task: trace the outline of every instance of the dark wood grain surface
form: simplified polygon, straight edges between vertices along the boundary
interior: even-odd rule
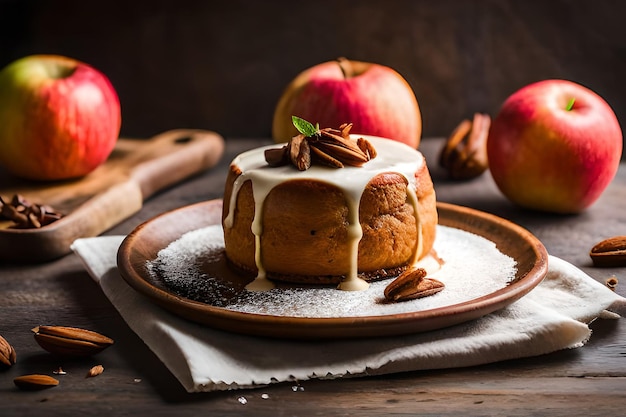
[[[125,323],[88,275],[77,257],[73,254],[49,263],[25,265],[0,265],[0,333],[17,349],[18,363],[11,368],[0,372],[0,416],[30,416],[53,415],[63,416],[172,415],[181,416],[204,415],[236,416],[377,415],[467,415],[619,416],[626,410],[626,320],[598,320],[592,324],[593,334],[587,346],[543,356],[469,368],[404,373],[385,376],[323,381],[296,381],[258,389],[199,394],[186,394],[177,381]],[[599,269],[592,267],[587,251],[598,241],[615,234],[626,234],[626,165],[622,165],[618,176],[598,202],[583,214],[572,216],[548,215],[521,210],[508,203],[497,190],[488,173],[471,182],[459,183],[447,181],[434,162],[442,140],[426,139],[421,147],[430,164],[439,200],[476,208],[502,216],[527,228],[543,241],[549,252],[575,264],[602,283],[612,274],[621,279],[616,291],[626,296],[626,268]],[[205,200],[221,197],[228,163],[235,154],[261,144],[261,140],[229,139],[226,144],[226,155],[217,167],[158,194],[146,201],[141,211],[104,234],[126,234],[139,224],[164,211]],[[99,331],[115,339],[115,345],[93,358],[61,361],[44,352],[35,342],[30,329],[41,324],[77,326]],[[17,376],[29,373],[51,373],[60,366],[66,371],[58,387],[38,392],[24,392],[16,389],[12,381]],[[96,378],[85,379],[87,369],[101,363],[106,371]]]

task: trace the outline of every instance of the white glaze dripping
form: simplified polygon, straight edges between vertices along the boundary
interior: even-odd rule
[[[234,182],[228,212],[223,223],[224,228],[232,228],[237,197],[241,187],[247,180],[251,180],[255,205],[255,215],[252,225],[252,231],[255,237],[255,260],[258,271],[256,279],[245,288],[252,290],[265,290],[273,288],[273,283],[268,279],[263,264],[260,244],[264,227],[261,223],[263,205],[266,197],[275,186],[286,181],[297,179],[312,179],[329,183],[337,187],[343,191],[348,204],[349,218],[348,234],[350,239],[350,270],[346,278],[337,288],[344,290],[365,290],[370,284],[358,277],[358,246],[362,233],[359,218],[359,205],[363,191],[372,178],[384,172],[395,172],[404,176],[408,182],[408,195],[415,212],[419,246],[416,249],[412,263],[416,262],[421,250],[421,226],[417,209],[417,198],[415,194],[415,174],[424,162],[419,151],[399,142],[370,136],[362,136],[371,142],[377,151],[377,157],[360,167],[347,167],[339,169],[315,165],[305,171],[299,171],[290,166],[276,167],[268,167],[264,157],[265,149],[278,147],[283,145],[271,145],[242,153],[233,160],[232,165],[236,165],[242,173]]]
[[[369,284],[358,276],[358,246],[363,233],[359,220],[359,207],[361,196],[363,191],[354,194],[348,193],[344,190],[348,204],[348,236],[349,242],[350,264],[349,272],[344,280],[338,285],[338,289],[352,291],[364,290],[368,288]]]
[[[414,186],[408,186],[407,189],[407,194],[409,199],[409,203],[412,205],[416,223],[417,243],[417,247],[413,254],[413,259],[410,260],[411,265],[415,266],[423,252],[423,247],[422,224],[418,209],[418,200]]]

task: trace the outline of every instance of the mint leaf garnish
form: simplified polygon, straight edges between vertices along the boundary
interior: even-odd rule
[[[310,137],[316,135],[319,131],[319,123],[315,126],[311,123],[303,119],[296,116],[292,116],[292,122],[298,131],[305,136]]]

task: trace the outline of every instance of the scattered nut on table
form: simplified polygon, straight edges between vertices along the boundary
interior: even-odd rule
[[[90,369],[86,375],[86,378],[96,377],[104,372],[104,367],[101,365],[97,365],[90,368]]]
[[[491,120],[490,115],[479,113],[475,113],[472,121],[467,119],[462,121],[453,131],[441,151],[439,157],[439,165],[446,170],[450,178],[457,180],[468,180],[479,176],[488,169],[487,146],[487,141]]]
[[[595,267],[613,267],[626,266],[626,236],[614,236],[597,243],[591,250],[589,254]]]
[[[617,287],[619,281],[618,280],[615,276],[611,276],[605,281],[605,285],[610,289],[615,292],[615,288]]]
[[[59,381],[56,379],[47,375],[39,374],[32,374],[16,377],[14,380],[14,384],[19,388],[23,390],[40,390],[53,387],[58,385]]]
[[[16,363],[16,352],[12,345],[7,341],[4,337],[0,336],[0,369],[4,368],[8,368]]]
[[[45,350],[51,353],[62,356],[89,356],[97,354],[114,343],[112,339],[93,331],[73,327],[57,326],[38,326],[31,330],[35,333],[35,339],[40,346]]]

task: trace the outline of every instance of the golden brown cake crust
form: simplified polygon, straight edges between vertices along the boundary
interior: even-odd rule
[[[338,283],[349,273],[348,222],[348,208],[343,190],[334,185],[314,180],[306,179],[286,181],[273,188],[267,196],[263,207],[261,248],[262,262],[269,278],[297,283],[322,284]],[[359,207],[359,218],[363,232],[358,254],[359,275],[367,281],[394,276],[406,268],[413,258],[418,245],[418,231],[412,205],[407,198],[407,181],[401,174],[389,172],[377,175],[369,183],[363,192]],[[254,214],[254,199],[252,193],[252,183],[248,180],[241,187],[237,196],[232,228],[225,227],[224,234],[227,258],[236,268],[256,273],[255,252],[255,237],[250,229]],[[415,174],[418,217],[421,224],[421,251],[416,257],[421,258],[432,249],[437,221],[435,192],[427,166],[424,162]],[[232,164],[227,178],[224,197],[224,218],[228,212],[235,179],[241,174],[240,168]]]

